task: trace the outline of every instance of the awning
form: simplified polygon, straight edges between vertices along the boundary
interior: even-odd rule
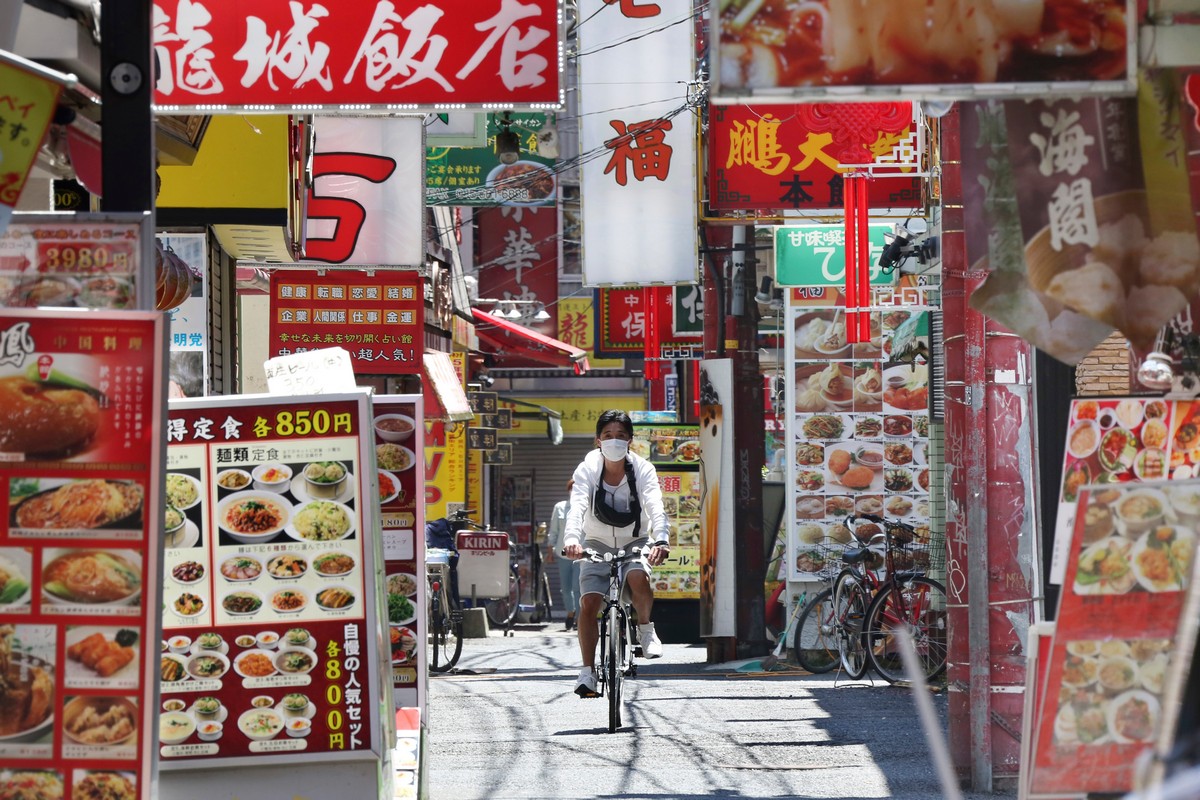
[[[586,351],[520,325],[473,308],[472,313],[475,318],[477,337],[503,352],[515,354],[540,362],[560,367],[572,367],[577,375],[582,375],[590,369]]]
[[[474,416],[460,379],[448,354],[441,352],[425,352],[423,356],[423,391],[426,419],[452,422],[469,421]]]

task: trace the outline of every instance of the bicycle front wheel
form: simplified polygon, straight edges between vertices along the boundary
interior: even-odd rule
[[[485,610],[490,624],[496,627],[506,627],[514,620],[519,609],[519,599],[521,595],[521,583],[518,575],[514,572],[510,572],[509,581],[509,592],[507,597],[486,601]]]
[[[607,622],[607,642],[608,658],[605,665],[608,695],[609,717],[608,731],[613,734],[621,725],[623,668],[625,645],[624,637],[626,623],[619,608],[614,607],[609,610]]]
[[[453,668],[461,656],[462,644],[462,620],[455,621],[449,613],[439,592],[431,596],[430,607],[430,652],[429,671],[438,673],[445,672]]]
[[[864,676],[869,666],[866,650],[863,640],[863,625],[869,605],[869,596],[864,586],[855,576],[844,572],[838,578],[833,591],[834,614],[837,622],[837,632],[839,653],[842,669],[851,680],[858,680]]]
[[[794,634],[793,647],[797,663],[808,672],[815,674],[826,673],[838,665],[840,657],[837,638],[837,620],[834,613],[832,597],[833,589],[827,588],[817,594],[806,606],[800,614]]]
[[[901,582],[889,581],[875,597],[867,613],[864,631],[864,640],[871,665],[883,678],[893,683],[907,679],[896,633],[905,630],[911,639],[921,674],[927,680],[937,677],[946,668],[947,648],[947,601],[944,588],[936,581],[922,577],[914,577]]]

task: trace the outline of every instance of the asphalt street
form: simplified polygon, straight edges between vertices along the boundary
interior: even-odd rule
[[[835,675],[813,676],[800,672],[740,673],[730,665],[707,665],[703,646],[666,644],[663,659],[640,662],[638,676],[627,683],[625,726],[614,734],[607,733],[607,700],[577,698],[572,692],[580,660],[575,636],[557,623],[549,626],[520,626],[510,638],[494,632],[486,639],[466,639],[458,673],[432,678],[429,691],[429,734],[426,753],[426,789],[431,800],[574,798],[897,798],[920,800],[943,797],[909,690],[877,682],[849,684]],[[967,800],[1015,798],[1015,794],[962,793]],[[934,698],[942,726],[945,722],[945,697]]]

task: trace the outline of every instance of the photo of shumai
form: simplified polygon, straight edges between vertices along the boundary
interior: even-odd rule
[[[21,454],[27,458],[43,459],[68,457],[77,454],[92,444],[99,431],[101,420],[101,409],[98,392],[83,382],[54,370],[49,373],[49,380],[41,380],[35,364],[23,374],[0,378],[0,452]]]

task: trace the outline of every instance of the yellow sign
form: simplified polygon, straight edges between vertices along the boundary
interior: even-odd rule
[[[426,477],[425,520],[430,521],[450,516],[453,509],[464,507],[467,500],[467,457],[466,424],[461,423],[455,424],[426,421],[425,449]],[[467,353],[450,353],[457,377],[461,383],[465,376]]]
[[[0,161],[0,206],[15,207],[53,115],[61,89],[59,84],[13,65],[0,63]],[[0,234],[6,227],[10,208],[0,213]]]
[[[590,394],[579,396],[534,396],[520,395],[517,399],[562,413],[561,425],[565,436],[582,435],[591,437],[595,436],[595,422],[604,411],[615,408],[629,412],[646,410],[644,395],[598,395]],[[503,432],[503,437],[547,437],[547,421],[542,418],[522,418],[518,415],[535,410],[525,405],[517,406],[508,402],[501,396],[499,403],[501,408],[510,408],[514,410],[513,429]]]
[[[620,368],[624,363],[622,359],[599,359],[594,356],[595,338],[595,315],[594,301],[589,297],[570,297],[560,299],[557,304],[558,312],[558,340],[587,351],[590,367],[595,368]]]
[[[286,115],[253,116],[253,126],[245,117],[214,115],[211,120],[201,146],[191,166],[161,165],[162,186],[155,205],[161,208],[287,208],[289,184],[288,172],[288,120]]]

